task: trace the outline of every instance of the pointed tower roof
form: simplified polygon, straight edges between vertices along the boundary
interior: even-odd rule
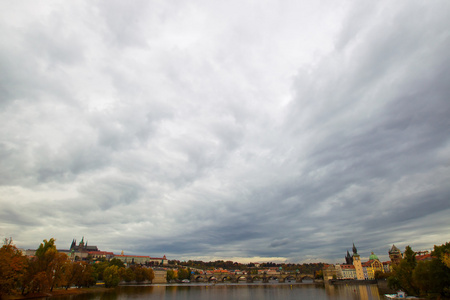
[[[353,249],[352,247],[353,253],[353,254],[357,254],[357,247],[356,249],[354,242],[353,245]]]
[[[400,253],[402,252],[393,244],[393,245],[389,251],[389,254],[393,254]]]

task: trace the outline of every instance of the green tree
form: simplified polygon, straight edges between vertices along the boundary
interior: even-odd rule
[[[166,276],[166,278],[169,283],[177,278],[176,274],[175,274],[174,270],[168,270]]]
[[[435,261],[423,261],[418,263],[413,273],[413,278],[414,282],[418,288],[421,296],[425,296],[434,294],[439,292],[439,284],[440,280],[439,276],[432,276],[438,274],[435,269]]]
[[[413,278],[414,282],[418,288],[421,296],[432,298],[435,298],[441,296],[446,297],[450,297],[450,268],[445,264],[445,255],[450,252],[450,243],[445,244],[440,246],[434,246],[434,249],[432,253],[432,259],[429,261],[423,261],[418,263],[413,273]]]
[[[117,258],[114,258],[109,261],[109,266],[117,266],[119,268],[125,267],[125,265],[121,260]]]
[[[106,268],[103,274],[103,279],[105,283],[105,287],[117,287],[121,280],[119,272],[119,267],[115,265],[113,265]]]
[[[394,271],[392,276],[388,278],[388,284],[391,288],[404,290],[407,294],[412,295],[418,295],[418,289],[413,280],[413,272],[417,264],[415,257],[415,253],[410,246],[407,246],[405,250],[404,257],[399,264],[393,267]]]
[[[177,274],[178,280],[190,279],[190,269],[179,269]]]
[[[5,239],[5,243],[0,249],[0,299],[5,294],[10,294],[23,284],[23,281],[27,265],[27,260],[17,248],[12,243],[12,239]]]
[[[100,263],[98,263],[93,265],[94,271],[98,280],[103,280],[103,274],[106,268],[110,266],[109,262],[108,261],[104,261]]]

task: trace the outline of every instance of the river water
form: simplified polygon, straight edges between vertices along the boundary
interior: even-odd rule
[[[384,299],[383,295],[380,295],[377,285],[335,285],[337,286],[318,284],[287,284],[278,283],[272,284],[220,284],[212,285],[208,284],[170,285],[151,285],[121,286],[116,289],[103,292],[99,292],[67,296],[60,296],[52,300],[123,300],[127,299],[140,300],[166,299],[181,300],[210,300],[208,299],[221,300],[229,299],[244,300],[255,299],[259,300],[274,299],[309,299],[326,300],[331,299],[335,300],[360,299],[366,300],[379,299]]]

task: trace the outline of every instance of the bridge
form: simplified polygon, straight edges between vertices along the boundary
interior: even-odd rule
[[[224,282],[229,281],[233,283],[237,283],[240,281],[245,281],[248,283],[252,283],[256,281],[262,281],[262,283],[269,283],[269,280],[276,280],[280,283],[283,283],[287,281],[294,281],[298,283],[302,282],[305,279],[311,279],[314,283],[314,274],[289,273],[287,272],[279,272],[275,274],[242,274],[218,272],[203,274],[191,274],[191,282],[210,282],[215,280],[218,282]]]

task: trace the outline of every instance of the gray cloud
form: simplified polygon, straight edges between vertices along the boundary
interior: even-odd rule
[[[323,3],[283,4],[273,2],[252,6],[237,2],[181,4],[137,2],[124,6],[120,3],[79,3],[68,5],[1,4],[0,79],[0,235],[13,237],[20,247],[36,247],[42,239],[56,238],[59,247],[66,248],[73,239],[83,236],[104,250],[185,259],[213,259],[315,261],[340,261],[354,241],[363,257],[372,251],[384,258],[391,244],[425,249],[448,241],[449,183],[449,74],[448,4],[442,0],[425,6],[416,0],[405,5],[386,2],[336,5],[333,1]]]

